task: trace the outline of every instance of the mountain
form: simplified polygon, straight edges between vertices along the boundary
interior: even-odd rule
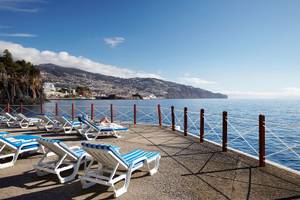
[[[85,71],[78,69],[60,66],[52,64],[41,64],[37,66],[40,70],[43,76],[45,82],[50,82],[54,83],[58,87],[69,87],[74,88],[77,86],[84,86],[88,87],[95,93],[99,95],[107,95],[105,96],[114,95],[124,98],[131,98],[133,94],[138,94],[144,97],[151,95],[154,95],[159,98],[180,99],[212,98],[227,98],[227,96],[223,94],[210,92],[210,91],[185,85],[153,78],[122,78],[104,75],[103,74],[93,73]]]

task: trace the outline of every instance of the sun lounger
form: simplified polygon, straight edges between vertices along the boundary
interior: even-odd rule
[[[63,116],[55,116],[55,119],[62,124],[62,128],[66,134],[70,133],[74,130],[79,131],[77,130],[82,129],[82,123],[78,121],[73,121],[69,119],[67,118],[69,117]]]
[[[39,127],[44,127],[46,131],[56,131],[61,130],[61,126],[60,122],[54,119],[48,114],[43,114],[45,115],[38,115],[38,119],[39,117],[42,121],[43,122],[39,124]]]
[[[158,170],[159,166],[160,154],[157,152],[150,152],[137,149],[130,152],[126,154],[121,154],[117,151],[110,145],[96,144],[85,143],[82,143],[83,148],[86,152],[90,154],[93,159],[85,171],[84,175],[79,177],[81,181],[83,188],[87,188],[95,184],[99,184],[107,186],[112,187],[114,191],[115,197],[118,197],[126,192],[128,188],[130,181],[131,176],[133,172],[146,166],[149,173],[151,175],[155,174]],[[124,184],[121,188],[117,189],[115,188],[115,184],[124,179]],[[93,164],[95,161],[98,165],[98,168],[93,168]],[[151,169],[150,165],[154,165]]]
[[[38,142],[46,148],[46,152],[45,154],[34,167],[40,177],[41,176],[51,173],[57,175],[58,178],[61,184],[62,183],[68,182],[75,179],[76,176],[79,169],[80,165],[84,163],[86,167],[86,161],[88,161],[89,156],[82,148],[77,146],[69,147],[62,142],[58,140],[52,140],[44,138],[38,138]],[[62,176],[62,173],[66,171],[73,169],[73,171],[70,175]],[[52,154],[54,156],[48,156]],[[54,157],[56,159],[50,159]]]
[[[4,121],[7,125],[7,127],[11,127],[17,125],[18,121],[17,117],[12,115],[13,114],[11,114],[7,112],[5,114],[5,119]]]
[[[42,148],[36,140],[40,137],[37,136],[27,135],[21,135],[17,136],[5,137],[0,137],[0,154],[1,152],[0,160],[3,160],[0,165],[0,169],[6,168],[14,165],[17,160],[18,156],[26,152],[35,152],[39,150],[43,150]],[[4,161],[8,159],[9,161]]]
[[[31,118],[27,117],[23,114],[22,113],[18,113],[17,116],[17,121],[20,127],[23,128],[28,128],[30,126],[39,126],[39,125],[41,121],[41,119],[37,118]]]
[[[126,131],[129,129],[126,127],[124,127],[120,125],[116,126],[117,125],[111,126],[102,126],[90,121],[89,119],[86,119],[86,117],[79,117],[79,121],[81,121],[84,125],[84,127],[83,128],[78,130],[80,134],[84,136],[87,140],[94,140],[98,137],[104,135],[110,135],[116,137],[121,137],[117,134],[122,131]]]

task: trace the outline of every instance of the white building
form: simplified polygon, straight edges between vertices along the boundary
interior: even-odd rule
[[[44,91],[47,92],[51,92],[56,91],[56,89],[53,83],[47,82],[46,81],[43,85]]]

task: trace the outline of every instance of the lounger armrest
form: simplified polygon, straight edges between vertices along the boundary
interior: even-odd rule
[[[81,147],[77,146],[73,146],[68,149],[74,150],[77,149],[81,149]]]
[[[129,168],[133,168],[135,164],[136,164],[142,161],[146,161],[147,159],[146,155],[145,157],[144,155],[143,157],[141,157],[133,161],[132,162],[130,166],[129,167]]]

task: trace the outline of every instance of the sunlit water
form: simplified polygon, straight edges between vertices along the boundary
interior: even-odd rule
[[[75,115],[84,112],[90,114],[91,103],[94,103],[95,113],[96,119],[105,116],[110,117],[110,104],[113,104],[114,116],[115,120],[126,121],[133,122],[133,104],[137,104],[137,123],[158,124],[157,109],[157,104],[160,104],[162,108],[162,117],[164,125],[170,125],[170,107],[174,105],[176,112],[176,125],[183,129],[183,108],[188,106],[188,131],[193,134],[199,135],[199,113],[201,108],[205,109],[205,139],[214,141],[221,144],[222,126],[222,112],[227,110],[229,119],[228,130],[228,145],[235,149],[257,156],[258,148],[258,115],[263,113],[266,117],[266,149],[267,159],[294,169],[300,170],[300,100],[243,100],[213,99],[205,99],[201,100],[101,100],[92,101],[86,100],[79,100],[73,101],[75,106]],[[71,105],[72,101],[67,101],[54,101],[47,103],[44,107],[45,111],[51,112],[55,111],[55,102],[58,102],[59,108],[59,114],[71,115]]]

